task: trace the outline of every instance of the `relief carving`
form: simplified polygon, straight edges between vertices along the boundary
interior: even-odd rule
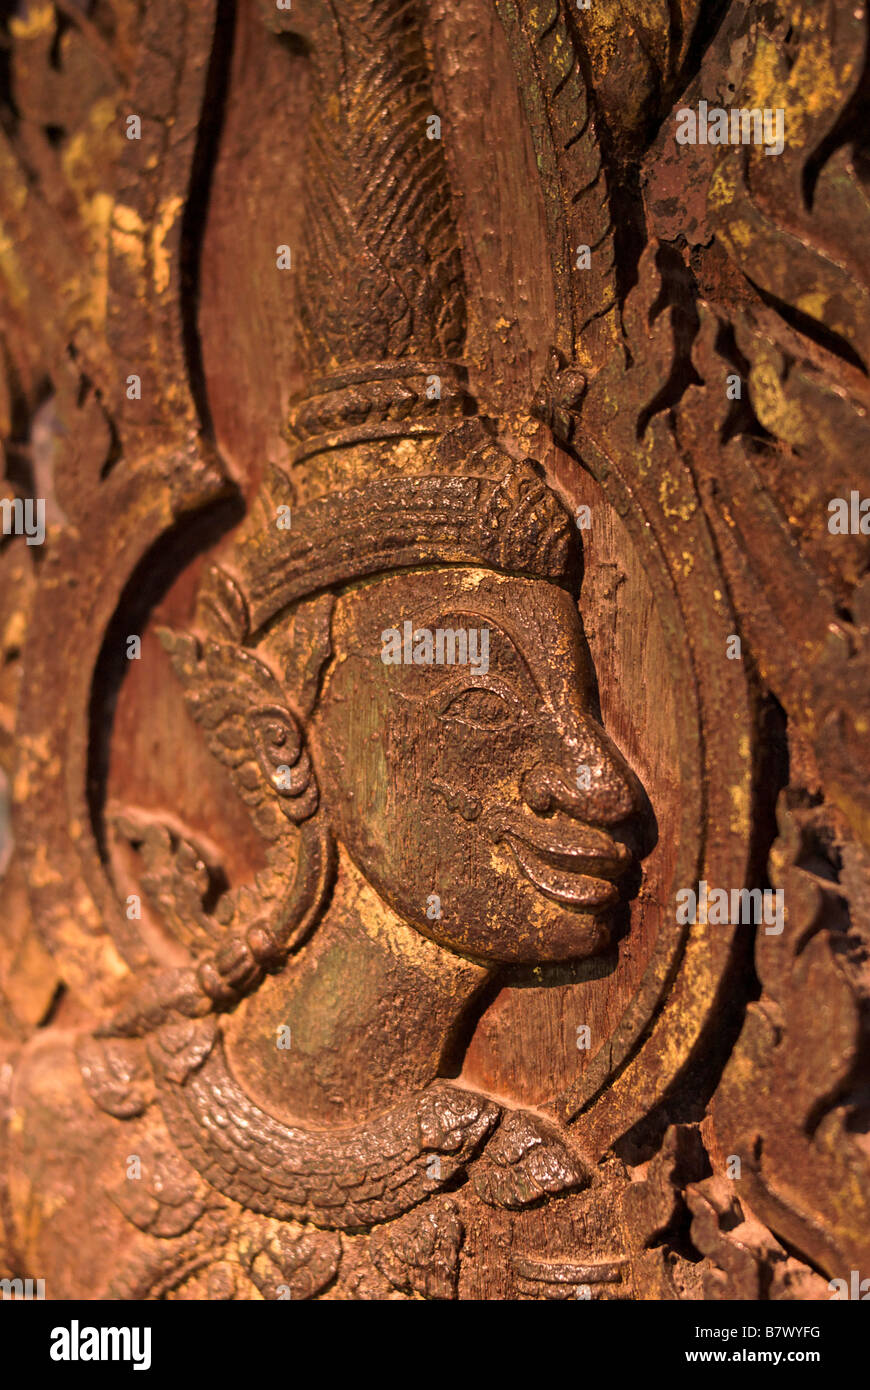
[[[859,274],[837,241],[836,203],[866,220],[866,161],[851,127],[860,25],[837,28],[802,5],[628,6],[475,0],[462,15],[469,62],[456,59],[457,14],[442,0],[152,5],[136,27],[132,5],[102,2],[76,20],[52,6],[11,22],[16,107],[0,133],[0,233],[23,243],[2,329],[7,477],[49,480],[48,544],[37,563],[15,542],[0,548],[3,742],[15,837],[1,881],[10,924],[0,939],[0,1254],[11,1272],[45,1271],[57,1297],[258,1299],[827,1298],[826,1281],[866,1260],[866,785],[854,774],[865,748],[866,550],[811,535],[818,488],[797,483],[815,450],[830,486],[856,479],[867,410]],[[782,152],[692,148],[689,178],[672,134],[674,105],[725,98],[732,78],[792,112]],[[675,893],[702,882],[785,893],[782,934],[675,914]],[[488,190],[491,108],[468,91],[473,76],[491,81],[512,120],[504,168]],[[53,169],[56,127],[78,250],[55,233],[51,197],[25,194]],[[815,43],[833,84],[828,121],[818,121],[794,74]],[[240,273],[238,228],[253,239],[264,188],[279,209]],[[96,1212],[80,1254],[81,1214],[63,1231],[51,1214],[80,1206],[83,1181]],[[128,103],[142,114],[142,142],[129,150],[111,124]],[[10,346],[25,313],[47,320],[38,346]],[[100,253],[76,297],[63,286],[94,246]],[[259,82],[293,110],[281,137]],[[283,216],[293,282],[272,252]],[[793,311],[783,246],[799,243]],[[51,34],[64,60],[43,86]],[[752,389],[741,405],[727,393],[734,372]]]

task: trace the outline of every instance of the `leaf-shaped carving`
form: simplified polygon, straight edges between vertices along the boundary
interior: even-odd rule
[[[417,1294],[429,1299],[450,1299],[455,1298],[464,1228],[455,1200],[446,1197],[431,1202],[374,1233],[371,1239],[371,1256],[374,1264],[396,1289],[407,1294]]]
[[[478,1196],[489,1205],[515,1209],[525,1207],[546,1196],[587,1186],[590,1178],[586,1167],[553,1126],[534,1114],[517,1110],[506,1117],[476,1166],[473,1182]]]
[[[194,636],[162,629],[158,632],[184,690],[185,700],[196,721],[203,727],[210,751],[228,768],[234,784],[264,839],[272,841],[288,833],[282,815],[295,823],[303,821],[317,809],[317,787],[297,719],[286,705],[280,685],[268,667],[249,651],[226,642],[207,641],[202,647]]]

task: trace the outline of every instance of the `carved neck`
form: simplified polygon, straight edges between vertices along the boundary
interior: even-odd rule
[[[431,1083],[439,1074],[465,1009],[490,977],[491,970],[447,952],[409,927],[382,901],[341,848],[336,886],[331,905],[309,944],[281,975],[269,980],[235,1013],[226,1030],[229,1062],[240,1083],[263,1108],[288,1121],[334,1124],[360,1119]],[[278,1029],[290,1028],[289,1048],[278,1048]]]

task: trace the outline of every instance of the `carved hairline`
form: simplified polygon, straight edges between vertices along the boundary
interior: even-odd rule
[[[576,570],[577,550],[572,523],[560,500],[528,463],[502,457],[498,472],[483,468],[377,478],[292,508],[292,530],[280,530],[275,522],[281,499],[273,490],[261,501],[259,526],[248,525],[209,581],[203,602],[220,611],[221,627],[229,626],[237,641],[260,633],[275,615],[300,600],[368,577],[433,565],[476,565],[505,573],[569,583]]]

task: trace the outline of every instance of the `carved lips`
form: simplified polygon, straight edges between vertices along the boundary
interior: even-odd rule
[[[552,835],[544,839],[526,824],[506,820],[493,831],[493,838],[508,845],[523,875],[545,896],[563,905],[598,912],[613,906],[619,897],[615,881],[623,875],[632,862],[632,853],[602,830],[588,826],[578,827],[576,832],[558,838]]]

